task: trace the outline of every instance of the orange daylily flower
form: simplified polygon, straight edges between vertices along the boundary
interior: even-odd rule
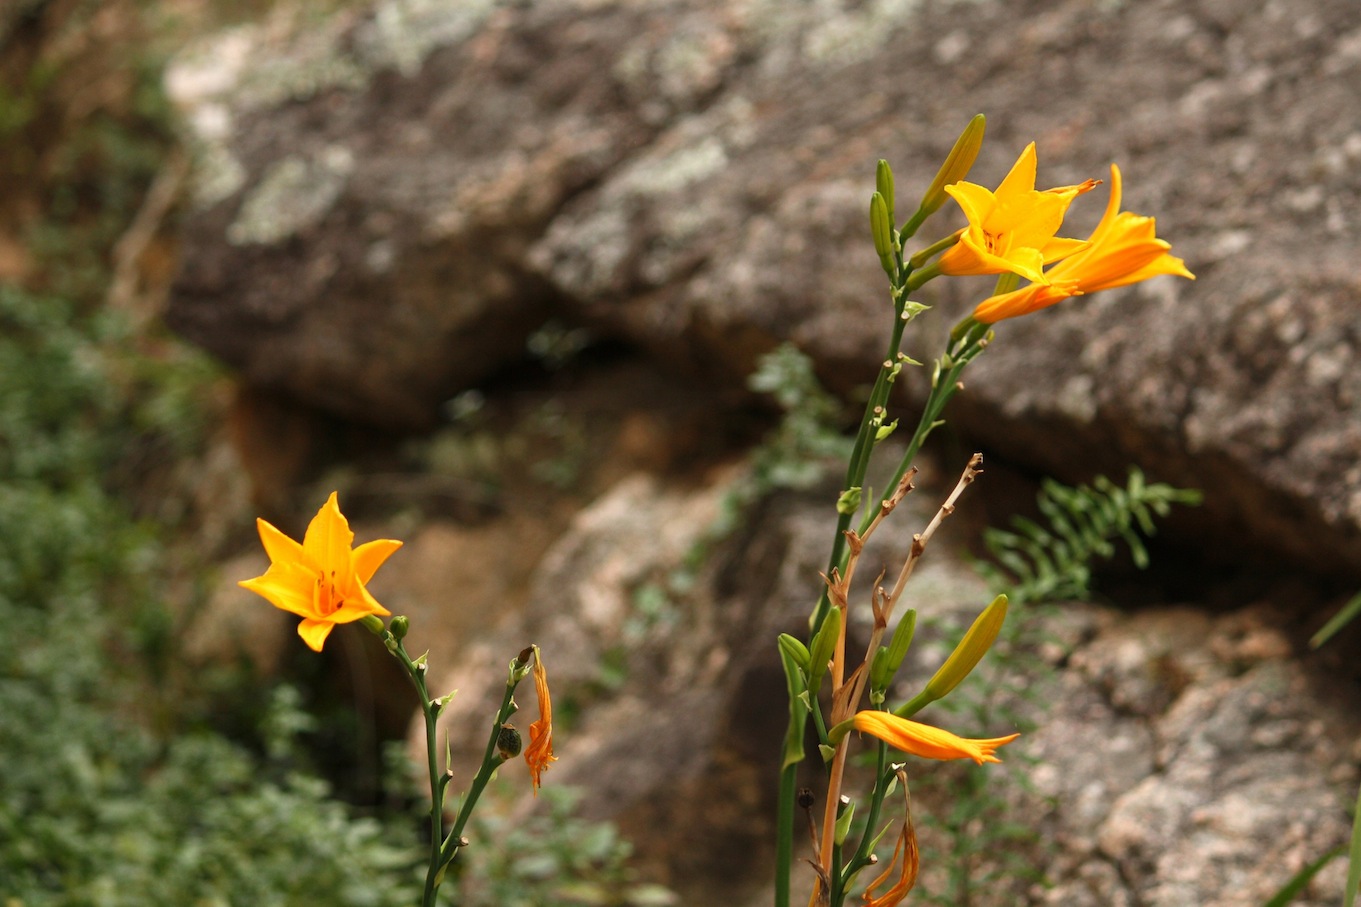
[[[1056,236],[1071,201],[1078,195],[1092,190],[1100,181],[1088,180],[1081,184],[1040,191],[1034,189],[1037,165],[1035,146],[1032,141],[1024,150],[1014,166],[995,192],[964,180],[944,188],[959,204],[969,221],[958,242],[942,255],[938,262],[941,273],[955,275],[982,275],[1012,272],[1039,284],[1048,283],[1043,266],[1078,252],[1086,246],[1086,242]]]
[[[1002,761],[994,755],[996,749],[1017,739],[1019,733],[1000,738],[980,739],[963,738],[945,730],[906,719],[885,711],[867,710],[856,713],[853,721],[855,729],[875,737],[901,751],[929,759],[944,760],[968,758],[981,765],[987,762],[996,763]]]
[[[552,746],[552,710],[550,694],[545,670],[539,648],[534,646],[535,664],[533,670],[540,718],[529,726],[530,743],[523,754],[530,771],[535,796],[540,785],[541,773],[546,770],[551,762],[556,761]]]
[[[988,298],[978,305],[972,315],[974,320],[987,324],[1033,312],[1072,296],[1123,286],[1164,274],[1172,274],[1194,280],[1195,276],[1186,268],[1184,261],[1169,254],[1170,244],[1156,237],[1154,218],[1119,211],[1122,193],[1120,168],[1113,164],[1111,168],[1111,195],[1103,217],[1089,238],[1087,247],[1058,263],[1044,275],[1046,280],[1011,292]]]
[[[902,831],[897,842],[892,860],[881,875],[868,885],[862,894],[862,899],[867,907],[896,907],[910,892],[914,886],[919,872],[920,860],[918,845],[913,825],[910,816],[904,820]],[[886,883],[891,876],[895,866],[899,864],[901,856],[901,868],[894,886],[875,898],[871,893],[874,889]]]
[[[356,621],[367,615],[385,616],[390,614],[367,590],[366,585],[383,562],[403,544],[399,541],[387,539],[373,541],[352,549],[354,535],[338,506],[337,495],[334,491],[310,523],[301,545],[263,519],[256,520],[260,538],[272,562],[265,574],[238,584],[260,595],[277,607],[303,618],[297,629],[300,636],[313,651],[321,651],[325,640],[335,625]]]

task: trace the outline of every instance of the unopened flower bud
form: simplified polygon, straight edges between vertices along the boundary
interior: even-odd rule
[[[886,273],[893,275],[895,270],[893,253],[894,249],[892,234],[893,229],[886,202],[882,194],[876,192],[871,196],[870,211],[870,224],[876,252]]]
[[[894,205],[895,199],[893,174],[887,160],[880,159],[877,163],[876,172],[876,190],[884,198],[890,226],[894,224]]]
[[[398,615],[393,618],[390,623],[388,629],[396,639],[401,640],[406,636],[409,629],[409,619],[403,615]]]
[[[1006,616],[1008,601],[1006,595],[999,595],[979,615],[951,654],[927,683],[922,695],[929,701],[935,701],[947,695],[969,674],[995,642]]]
[[[958,645],[927,683],[915,697],[893,712],[901,718],[911,715],[944,696],[960,684],[979,663],[995,642],[1007,616],[1007,595],[998,595],[973,622]]]
[[[917,229],[927,218],[941,207],[946,199],[945,187],[964,179],[968,174],[980,150],[985,130],[985,116],[979,113],[970,121],[961,134],[924,195],[917,211],[903,229],[903,236],[913,236]]]
[[[894,631],[889,647],[880,647],[873,660],[871,668],[871,691],[884,691],[891,682],[905,658],[914,636],[917,613],[914,609],[909,609],[903,615]]]

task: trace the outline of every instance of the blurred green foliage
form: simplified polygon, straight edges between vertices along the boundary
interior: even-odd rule
[[[0,740],[4,740],[5,770],[0,773],[0,895],[19,905],[274,904],[400,905],[413,900],[415,835],[405,826],[385,830],[330,799],[324,783],[295,773],[212,732],[186,732],[183,715],[171,715],[164,733],[153,733],[146,721],[149,704],[160,698],[148,656],[170,623],[164,603],[164,548],[159,530],[131,519],[128,508],[106,481],[141,434],[171,427],[184,413],[153,393],[136,403],[124,397],[116,343],[102,317],[80,317],[69,301],[0,288],[0,521],[0,625],[8,628],[0,652]],[[266,737],[279,738],[270,728],[297,728],[285,702],[261,717]]]
[[[256,718],[269,755],[254,752],[208,729],[192,730],[194,705],[179,699],[163,665],[176,622],[166,604],[172,575],[187,568],[168,553],[171,529],[134,518],[137,483],[171,456],[191,453],[202,443],[204,394],[217,373],[205,359],[134,328],[124,315],[104,309],[114,250],[172,144],[155,61],[143,44],[92,44],[91,22],[99,14],[105,33],[138,34],[141,25],[135,4],[34,3],[4,21],[5,68],[0,73],[0,168],[8,190],[0,206],[0,231],[19,243],[22,259],[0,283],[0,627],[0,732],[5,764],[0,776],[0,904],[15,905],[400,905],[414,900],[416,834],[404,821],[385,829],[331,799],[324,783],[291,770],[298,760],[277,758],[283,729],[298,727],[296,703],[282,698]],[[72,111],[86,81],[111,87],[83,114]]]
[[[671,907],[678,903],[675,894],[661,886],[639,882],[627,863],[632,849],[611,823],[587,821],[574,817],[581,794],[571,788],[543,787],[534,815],[518,820],[508,819],[503,811],[478,812],[471,823],[473,840],[489,842],[488,846],[466,848],[455,865],[456,902],[474,907]]]
[[[313,760],[305,745],[322,730],[295,690],[219,667],[190,674],[177,657],[178,636],[203,570],[185,528],[161,519],[186,510],[151,500],[176,484],[164,476],[202,451],[218,369],[205,358],[107,305],[115,252],[176,142],[159,80],[166,19],[151,0],[29,0],[0,12],[0,250],[12,256],[0,264],[0,626],[5,628],[0,657],[0,903],[7,907],[119,907],[127,905],[399,907],[420,900],[421,825],[401,805],[373,818],[336,799],[326,783],[301,768]],[[622,864],[629,850],[610,826],[571,818],[569,799],[526,826],[493,818],[477,832],[497,836],[464,871],[467,907],[518,904],[660,904],[656,890],[635,884]]]
[[[995,563],[981,562],[976,566],[995,592],[1005,592],[1014,604],[1085,599],[1090,593],[1093,560],[1114,557],[1117,539],[1124,541],[1136,566],[1143,570],[1148,565],[1148,554],[1141,537],[1155,534],[1155,518],[1166,517],[1174,504],[1194,506],[1201,502],[1200,491],[1176,488],[1162,483],[1149,484],[1140,470],[1131,466],[1125,486],[1117,485],[1105,476],[1097,476],[1092,485],[1066,486],[1051,479],[1045,479],[1035,502],[1047,525],[1020,516],[1012,517],[1012,530],[988,529],[983,539]]]

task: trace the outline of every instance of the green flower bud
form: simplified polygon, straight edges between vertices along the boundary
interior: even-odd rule
[[[924,692],[930,701],[938,700],[953,690],[974,668],[994,643],[1002,626],[1007,612],[1008,600],[1006,595],[999,595],[980,613],[955,649],[927,683]]]
[[[877,161],[876,172],[876,190],[884,198],[888,216],[888,221],[891,226],[894,222],[893,216],[895,199],[894,186],[894,179],[890,166],[886,160],[881,159]]]
[[[803,669],[797,663],[797,655],[791,647],[780,645],[780,653],[788,688],[789,720],[785,741],[782,768],[796,764],[804,759],[804,748],[803,739],[809,707]]]
[[[917,612],[909,608],[898,622],[889,645],[879,649],[872,663],[871,676],[871,691],[882,691],[888,687],[905,658],[914,635]]]
[[[819,631],[810,646],[808,680],[808,688],[816,695],[833,654],[840,633],[842,613],[839,608],[833,607],[828,612]]]
[[[887,204],[882,194],[876,192],[871,196],[870,211],[870,221],[873,241],[883,269],[891,276],[896,272],[893,255],[894,247],[892,234],[893,229]]]
[[[409,620],[406,616],[398,615],[393,618],[390,623],[388,629],[396,639],[401,640],[407,635],[409,628]]]
[[[979,113],[970,121],[961,134],[924,195],[917,211],[902,231],[905,237],[914,235],[919,226],[932,214],[940,208],[946,199],[945,187],[965,178],[975,161],[982,144],[985,128],[985,116]]]
[[[805,672],[808,670],[810,654],[804,643],[788,633],[781,633],[777,641],[782,654],[792,659],[796,666]]]

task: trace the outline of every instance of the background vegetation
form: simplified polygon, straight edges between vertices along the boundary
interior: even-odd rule
[[[168,337],[147,314],[173,267],[173,208],[156,186],[181,165],[172,119],[159,83],[166,56],[182,35],[222,21],[213,6],[150,4],[124,0],[27,0],[0,10],[0,488],[0,741],[0,902],[9,907],[60,905],[401,905],[418,900],[419,827],[399,763],[389,810],[364,812],[338,800],[314,770],[305,744],[316,723],[297,691],[229,668],[189,677],[176,654],[208,577],[195,532],[205,515],[182,503],[224,395],[224,383],[212,363]],[[483,861],[467,868],[467,904],[503,904],[506,881],[515,879],[522,904],[656,902],[663,893],[633,885],[624,864],[629,848],[608,827],[572,821],[566,800],[550,811],[516,861]]]

